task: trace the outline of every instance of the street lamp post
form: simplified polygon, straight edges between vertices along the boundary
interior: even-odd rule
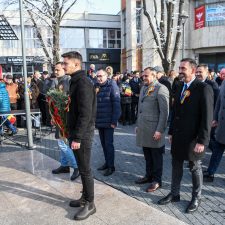
[[[182,60],[184,58],[184,54],[185,42],[185,24],[187,20],[189,17],[188,15],[180,15],[180,17],[182,21],[182,33],[183,31],[182,38]]]
[[[23,0],[19,0],[20,14],[21,35],[22,52],[23,60],[23,66],[24,84],[25,88],[24,95],[25,101],[26,119],[27,130],[28,138],[28,149],[33,149],[33,140],[32,131],[31,120],[30,107],[30,103],[28,91],[27,82],[27,73],[26,56],[25,49],[24,32],[24,28],[23,9]]]

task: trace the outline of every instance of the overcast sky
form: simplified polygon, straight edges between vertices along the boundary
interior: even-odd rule
[[[110,14],[117,15],[121,8],[121,0],[77,0],[77,2],[70,11],[70,13],[76,12],[79,13],[84,13],[82,12],[87,11],[90,13],[106,14]],[[4,3],[9,1],[7,0],[0,0],[0,13],[2,9],[4,13],[4,11],[5,7],[3,7]],[[9,7],[7,8],[8,10],[13,9],[17,9],[19,5],[17,4],[16,4]],[[50,2],[52,2],[52,0],[47,0]],[[69,4],[68,2],[67,6]]]

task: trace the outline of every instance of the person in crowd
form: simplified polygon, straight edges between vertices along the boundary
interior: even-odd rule
[[[215,80],[217,83],[219,87],[220,87],[223,81],[224,79],[225,81],[225,68],[222,68],[220,72]]]
[[[95,64],[91,64],[89,70],[88,71],[88,75],[91,76],[92,76],[92,73],[96,73],[95,66]]]
[[[211,127],[211,123],[213,118],[213,92],[211,87],[205,83],[200,81],[195,77],[197,65],[194,59],[186,58],[181,60],[179,68],[179,73],[184,75],[184,84],[180,84],[177,90],[174,103],[172,117],[169,130],[169,139],[171,143],[172,163],[172,173],[171,192],[165,197],[159,200],[158,204],[163,205],[167,204],[171,202],[176,202],[180,201],[180,185],[183,174],[183,164],[185,160],[189,160],[189,166],[192,177],[192,198],[186,210],[186,213],[192,213],[197,210],[201,202],[201,195],[203,180],[201,161],[209,141]]]
[[[111,66],[107,66],[106,69],[105,69],[108,75],[108,78],[111,79],[113,75],[113,68]]]
[[[121,120],[122,124],[125,125],[128,123],[130,126],[132,123],[132,116],[131,112],[132,94],[131,86],[130,86],[128,77],[126,76],[124,76],[120,85],[120,89],[121,103],[121,107],[122,111]]]
[[[208,65],[206,64],[200,64],[197,66],[196,75],[197,79],[198,79],[203,82],[204,82],[212,87],[214,95],[214,108],[216,103],[217,99],[217,98],[219,94],[219,88],[216,82],[212,80],[209,80],[208,77]]]
[[[168,74],[168,80],[170,83],[172,87],[174,80],[177,76],[177,72],[174,70],[170,70]]]
[[[216,82],[208,79],[208,65],[204,64],[199,64],[197,68],[196,75],[197,79],[198,79],[203,82],[204,82],[210,86],[211,86],[212,89],[214,94],[214,109],[219,93],[219,88]],[[211,129],[210,138],[210,142],[208,147],[212,150],[214,144],[215,138],[215,127],[212,127]]]
[[[96,208],[94,202],[94,182],[92,174],[90,165],[91,155],[92,139],[94,135],[94,128],[96,113],[96,98],[95,89],[93,85],[86,75],[85,71],[82,70],[82,58],[81,54],[75,51],[62,54],[65,73],[71,76],[69,93],[71,100],[69,107],[69,111],[67,117],[67,126],[69,135],[68,139],[69,141],[69,145],[73,151],[77,160],[79,172],[80,172],[83,189],[81,198],[70,202],[70,207],[81,207],[81,209],[75,214],[74,219],[77,220],[83,220],[87,218],[96,212]]]
[[[60,150],[60,162],[61,164],[59,168],[52,170],[52,173],[55,174],[66,173],[70,173],[70,166],[74,170],[72,175],[70,180],[74,180],[79,176],[79,172],[76,160],[74,155],[73,152],[69,146],[65,144],[64,139],[63,141],[59,134],[59,129],[57,126],[56,129],[55,137],[57,140],[58,145]],[[55,76],[56,76],[58,81],[58,85],[55,87],[59,90],[66,94],[69,94],[69,88],[70,76],[66,75],[65,76],[65,72],[63,68],[63,63],[61,62],[57,62],[54,69]]]
[[[6,89],[8,92],[10,100],[10,106],[11,110],[17,110],[17,101],[19,98],[18,89],[18,85],[15,83],[13,83],[13,76],[11,75],[7,75],[6,78]]]
[[[144,155],[146,163],[146,172],[145,176],[137,180],[135,184],[142,184],[150,182],[150,184],[146,191],[151,193],[161,187],[162,183],[163,159],[163,155],[165,147],[165,132],[167,125],[167,121],[169,113],[169,93],[167,88],[163,85],[158,82],[156,78],[156,72],[153,67],[149,67],[144,70],[144,85],[141,90],[139,101],[138,114],[136,133],[136,142],[138,146],[143,148]]]
[[[114,130],[116,127],[121,113],[120,104],[120,95],[119,88],[115,81],[109,79],[106,71],[101,69],[97,73],[97,82],[96,88],[97,98],[97,112],[96,121],[95,125],[99,132],[100,139],[104,154],[105,160],[105,164],[97,169],[100,170],[106,170],[103,176],[108,176],[112,174],[115,170],[114,159],[114,153],[115,155],[113,140]]]
[[[31,109],[35,109],[39,108],[38,99],[39,93],[39,89],[37,85],[31,77],[31,75],[28,75],[27,78],[27,83],[28,91],[30,102],[30,107]],[[25,100],[24,95],[25,87],[24,82],[22,83],[19,89],[19,95],[21,99],[22,105],[22,109],[25,109]]]
[[[225,100],[224,102],[225,96],[225,82],[224,80],[221,86],[219,95],[216,104],[214,112],[214,118],[212,122],[212,127],[216,127],[215,136],[215,140],[212,146],[212,153],[209,165],[207,171],[204,171],[204,181],[209,182],[213,182],[214,178],[214,174],[215,174],[222,158],[225,148]]]
[[[88,74],[88,78],[90,79],[94,86],[96,84],[97,80],[96,76],[96,72],[95,71],[89,72],[91,71],[87,72],[91,74]],[[94,65],[93,63],[92,65]]]
[[[42,79],[41,80],[41,75],[39,71],[37,70],[33,73],[32,80],[31,79],[32,86],[34,86],[33,84],[38,87],[38,99],[37,97],[38,108],[40,108],[41,113],[41,117],[43,125],[46,125],[46,119],[47,121],[46,114],[45,97],[45,95],[43,93],[43,87],[44,83]]]
[[[6,86],[4,82],[0,82],[0,113],[5,113],[11,111],[10,106],[10,100],[8,92],[6,89]],[[17,133],[17,129],[11,124],[9,120],[5,119],[8,117],[6,116],[2,116],[4,117],[0,118],[0,124],[2,124],[4,120],[5,121],[4,124],[7,128],[11,130],[11,133],[8,135],[13,135]],[[3,134],[3,126],[0,126],[0,136],[4,135]]]
[[[133,75],[133,77],[130,81],[130,83],[129,81],[131,87],[132,93],[132,98],[131,111],[132,123],[135,123],[137,118],[138,108],[139,95],[140,95],[141,86],[142,80],[141,82],[139,71],[135,71]]]
[[[115,72],[117,73],[113,75],[112,79],[116,82],[119,87],[121,83],[120,74],[121,76],[120,72]]]

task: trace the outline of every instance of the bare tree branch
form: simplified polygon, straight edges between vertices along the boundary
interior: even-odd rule
[[[180,42],[181,38],[181,30],[179,30],[176,35],[175,45],[174,48],[171,60],[172,64],[172,66],[173,68],[175,64],[175,60],[177,56]],[[182,18],[179,16],[182,15],[183,10],[184,6],[184,0],[180,0],[179,5],[179,14],[177,23],[177,27],[181,28],[182,22]]]
[[[153,23],[152,19],[150,15],[147,11],[146,4],[146,0],[143,0],[143,9],[144,13],[143,11],[144,14],[147,18],[151,29],[153,34],[153,36],[157,46],[157,50],[160,56],[161,60],[164,60],[165,58],[164,54],[162,50],[160,41],[154,26]]]
[[[47,58],[49,63],[51,64],[52,62],[51,63],[51,58],[48,51],[43,39],[43,38],[39,30],[36,22],[33,16],[33,15],[29,9],[28,11],[27,11],[35,28],[37,33],[37,37],[39,38],[40,43]]]
[[[161,0],[161,18],[160,25],[160,29],[163,35],[165,36],[165,0]]]
[[[66,12],[67,14],[69,10],[74,6],[77,1],[78,0],[73,0],[73,1],[64,12],[61,17],[62,20],[63,18],[66,14]],[[61,10],[62,13],[63,9],[64,5],[62,5]]]

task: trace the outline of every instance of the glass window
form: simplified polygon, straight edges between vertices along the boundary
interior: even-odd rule
[[[114,39],[116,38],[115,31],[116,30],[108,30],[108,38],[109,40]]]
[[[104,41],[103,43],[104,37],[106,37],[106,34],[103,29],[89,29],[89,44],[90,48],[103,48],[104,46]]]
[[[60,28],[60,44],[61,48],[85,48],[85,42],[84,33],[84,29],[80,28]]]

